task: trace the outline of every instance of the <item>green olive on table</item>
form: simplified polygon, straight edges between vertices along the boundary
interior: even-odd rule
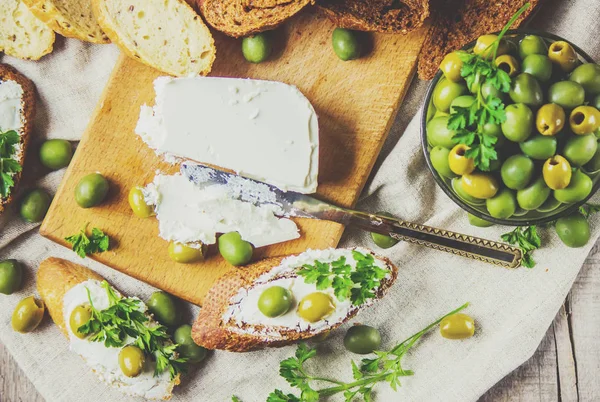
[[[449,112],[451,103],[454,99],[462,95],[464,95],[468,92],[467,88],[464,84],[460,83],[456,83],[446,79],[442,78],[438,83],[435,88],[432,95],[434,105],[438,111],[445,112]]]
[[[498,192],[495,196],[486,200],[486,207],[490,215],[495,218],[500,219],[507,219],[514,215],[517,208],[517,203],[515,195],[513,191],[507,188],[504,188]]]
[[[333,31],[332,38],[332,45],[335,53],[341,60],[346,61],[357,59],[361,56],[362,48],[362,43],[356,31],[342,28],[337,28]]]
[[[547,199],[550,196],[551,190],[546,184],[543,177],[539,177],[525,188],[517,191],[517,200],[519,207],[525,210],[534,210],[540,207]]]
[[[522,152],[529,157],[536,160],[545,160],[555,154],[557,149],[557,139],[554,137],[536,134],[527,140],[518,144]]]
[[[446,55],[443,59],[440,65],[440,68],[443,73],[445,78],[453,82],[459,82],[462,80],[461,71],[463,63],[458,52],[451,52]]]
[[[566,115],[563,108],[556,104],[550,103],[542,106],[536,113],[536,127],[539,133],[545,136],[553,136],[560,132],[563,128],[566,120]]]
[[[69,320],[70,329],[73,334],[80,339],[84,339],[87,335],[83,334],[79,332],[79,328],[86,324],[92,318],[92,313],[91,308],[89,304],[83,304],[75,307],[71,313]]]
[[[253,248],[252,244],[242,239],[240,234],[237,232],[232,232],[221,235],[218,240],[218,247],[220,253],[226,261],[235,266],[239,266],[247,264],[252,258],[253,252]]]
[[[527,73],[522,73],[513,78],[509,94],[509,95],[513,102],[517,103],[522,103],[531,107],[536,107],[543,104],[543,94],[542,89],[538,81],[531,75]]]
[[[501,125],[504,136],[509,140],[515,142],[521,142],[526,140],[532,133],[534,122],[534,117],[533,113],[529,107],[522,103],[509,104],[505,109],[506,113],[506,120]]]
[[[131,378],[139,376],[142,372],[145,361],[145,357],[143,351],[139,347],[132,345],[124,346],[119,353],[118,360],[119,358],[119,365],[124,375]]]
[[[39,155],[41,163],[48,168],[55,170],[57,170],[68,166],[72,158],[73,154],[72,146],[69,141],[58,139],[52,139],[44,142],[41,147]]]
[[[530,182],[533,176],[534,170],[534,162],[525,155],[517,154],[510,157],[502,164],[501,171],[501,177],[503,182],[509,189],[518,190],[524,189]]]
[[[433,166],[440,175],[447,178],[452,178],[457,176],[450,168],[449,163],[449,156],[450,150],[446,148],[440,146],[436,146],[431,149],[430,154],[430,159]]]
[[[20,216],[26,221],[31,223],[36,222],[41,222],[44,218],[50,206],[51,198],[48,193],[41,189],[34,189],[25,195],[22,200],[20,206]]]
[[[570,183],[566,188],[557,190],[554,191],[554,197],[559,201],[563,203],[575,203],[583,200],[591,193],[593,186],[592,179],[580,170],[578,170],[573,173]]]
[[[202,244],[198,247],[194,247],[180,243],[176,242],[170,242],[169,244],[168,251],[170,259],[178,263],[187,264],[202,261],[204,260],[205,253],[206,247]]]
[[[473,172],[475,168],[474,160],[466,156],[466,151],[470,148],[464,144],[458,144],[453,147],[448,156],[448,161],[451,171],[458,175],[464,175]]]
[[[577,212],[569,216],[559,218],[556,223],[555,228],[558,235],[562,242],[567,246],[573,248],[577,248],[585,246],[588,242],[590,238],[590,227],[587,219]]]
[[[572,176],[572,171],[570,163],[565,158],[560,155],[555,155],[547,160],[544,164],[543,169],[543,177],[546,184],[551,190],[557,190],[566,188],[570,183]]]
[[[186,324],[179,327],[175,330],[173,338],[175,343],[178,345],[177,350],[181,357],[186,358],[188,363],[198,363],[204,360],[209,352],[204,348],[196,344],[193,340],[191,335],[192,327]]]
[[[325,293],[319,292],[315,292],[307,295],[299,302],[297,310],[298,315],[305,320],[312,323],[317,322],[327,317],[335,310],[335,306],[331,297]]]
[[[427,123],[427,138],[430,145],[443,147],[449,149],[454,147],[453,135],[454,136],[456,132],[447,128],[449,116],[444,116],[435,117]]]
[[[273,286],[264,290],[261,294],[258,300],[258,308],[265,316],[273,318],[280,316],[288,312],[293,302],[293,296],[289,290],[280,286]]]
[[[8,295],[12,294],[20,289],[22,284],[23,270],[21,264],[17,260],[13,259],[8,259],[0,262],[0,293]]]
[[[372,232],[370,234],[373,241],[377,246],[383,249],[387,249],[392,247],[398,243],[399,241],[390,236]],[[394,218],[394,216],[388,212],[384,211],[380,211],[375,214],[385,217]]]
[[[128,195],[128,202],[132,210],[135,215],[141,218],[147,218],[151,216],[155,215],[154,208],[146,203],[144,195],[141,187],[133,187],[130,191]]]
[[[488,34],[480,36],[477,40],[473,50],[474,53],[483,57],[487,59],[493,57],[493,50],[491,45],[498,39],[498,36],[493,34]],[[503,38],[499,43],[496,57],[508,53],[510,49],[508,43]]]
[[[596,152],[598,147],[598,141],[594,134],[590,134],[586,135],[580,135],[569,138],[564,146],[563,153],[567,160],[574,166],[582,166],[589,162],[592,159]]]
[[[476,216],[472,214],[468,213],[468,219],[469,223],[473,226],[484,228],[493,226],[495,224],[494,223],[483,219]]]
[[[181,312],[175,299],[170,295],[162,291],[155,291],[150,297],[147,303],[148,309],[153,315],[156,320],[162,324],[169,327],[175,327],[181,322]]]
[[[593,133],[600,128],[600,111],[592,106],[579,106],[572,111],[569,119],[570,127],[574,134],[583,135]]]
[[[592,63],[587,63],[579,66],[573,70],[569,77],[569,80],[579,83],[583,87],[587,94],[592,95],[596,95],[600,94],[600,65]]]
[[[45,312],[45,305],[43,301],[35,299],[34,295],[21,300],[17,305],[12,315],[11,324],[14,330],[21,333],[29,333],[36,329],[42,320]]]
[[[516,58],[508,54],[504,54],[497,57],[494,62],[497,67],[501,70],[505,71],[510,77],[516,76],[519,72],[520,67],[518,62]]]
[[[496,179],[491,175],[477,172],[462,175],[462,186],[464,191],[471,196],[480,199],[488,199],[494,197],[498,191],[499,187]]]
[[[492,96],[500,99],[504,99],[506,94],[495,87],[492,83],[492,81],[485,81],[480,87],[481,95],[482,95],[484,99],[486,99],[490,96]]]
[[[268,33],[262,33],[243,38],[242,41],[242,52],[245,59],[252,63],[260,63],[266,61],[270,57],[272,50],[271,40]]]
[[[440,323],[440,333],[442,337],[454,340],[460,340],[472,337],[475,331],[475,323],[472,317],[462,313],[457,313],[444,318]]]
[[[349,328],[344,338],[344,345],[347,350],[353,353],[360,354],[367,354],[372,353],[376,350],[378,350],[381,344],[381,336],[378,330],[373,327],[365,325],[356,325]]]
[[[579,63],[576,52],[572,46],[568,43],[564,41],[557,41],[552,43],[549,47],[548,52],[548,56],[552,62],[556,64],[560,67],[562,71],[568,73],[574,70]]]
[[[527,35],[520,40],[519,45],[519,56],[523,59],[530,55],[547,55],[548,47],[545,42],[542,38],[536,35]]]
[[[99,173],[92,173],[85,176],[80,180],[75,189],[75,199],[78,205],[84,208],[90,208],[98,205],[105,199],[109,189],[109,184],[106,178],[105,178]]]
[[[581,85],[572,81],[560,81],[551,85],[549,89],[548,96],[549,102],[554,103],[566,109],[573,109],[583,104],[585,100],[585,91]]]
[[[532,54],[523,59],[522,64],[522,69],[523,73],[528,73],[540,82],[545,83],[551,78],[553,70],[552,63],[549,58],[545,55],[536,54]]]

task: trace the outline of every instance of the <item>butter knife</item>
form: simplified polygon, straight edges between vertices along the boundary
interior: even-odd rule
[[[271,205],[277,216],[284,217],[298,217],[332,221],[345,225],[352,225],[368,231],[390,236],[395,239],[421,245],[442,251],[507,268],[517,268],[522,262],[522,253],[519,248],[506,244],[401,220],[352,210],[336,206],[308,195],[289,191],[285,192],[274,186],[191,162],[184,162],[180,169],[183,176],[201,188],[215,184],[226,185],[230,197],[257,205]]]

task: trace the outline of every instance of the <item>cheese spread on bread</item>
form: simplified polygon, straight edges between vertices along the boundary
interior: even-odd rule
[[[0,132],[6,132],[12,130],[19,132],[23,128],[24,122],[23,109],[22,105],[24,92],[22,86],[18,83],[11,80],[0,81]]]
[[[279,82],[232,78],[202,77],[178,78],[161,77],[154,81],[156,96],[154,107],[142,106],[139,120],[135,131],[156,152],[169,158],[176,157],[209,164],[236,171],[240,175],[271,184],[282,189],[304,193],[314,193],[317,188],[319,153],[319,130],[316,112],[309,101],[296,87]]]

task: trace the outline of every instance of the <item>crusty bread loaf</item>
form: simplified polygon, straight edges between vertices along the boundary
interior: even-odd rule
[[[191,0],[197,2],[200,10],[207,22],[217,30],[233,37],[242,37],[268,30],[273,29],[297,13],[309,4],[314,2],[314,0]]]
[[[182,0],[92,0],[94,12],[100,24],[111,40],[119,46],[127,55],[161,71],[176,76],[205,75],[211,71],[216,52],[213,38],[208,28],[192,8]]]
[[[56,32],[66,37],[70,37],[97,44],[110,43],[109,39],[104,33],[98,24],[95,17],[92,12],[90,0],[22,0],[38,18],[44,22]]]
[[[30,60],[37,60],[47,54],[52,52],[55,39],[55,35],[53,31],[37,18],[33,14],[21,0],[0,0],[0,51],[14,57]]]
[[[239,294],[240,290],[251,288],[257,279],[262,275],[278,268],[286,257],[275,257],[266,259],[245,267],[232,270],[217,280],[204,298],[203,306],[198,317],[193,326],[192,337],[197,344],[208,349],[217,349],[238,352],[244,352],[269,347],[281,347],[297,341],[307,339],[335,329],[353,317],[371,302],[367,302],[350,311],[343,321],[329,325],[317,331],[300,331],[296,329],[285,329],[247,324],[241,330],[233,324],[224,321],[223,317],[232,303],[232,298]],[[381,281],[380,285],[376,290],[376,299],[380,299],[394,282],[397,276],[397,268],[387,259],[370,252],[378,261],[382,262],[390,272],[389,276]]]
[[[317,4],[336,25],[343,28],[365,31],[370,31],[390,33],[406,33],[421,27],[429,14],[429,0],[365,0],[361,1],[343,0],[319,0]]]
[[[420,79],[430,80],[438,70],[441,61],[447,53],[459,49],[484,34],[500,31],[510,19],[527,1],[531,2],[531,7],[521,15],[513,26],[515,28],[522,24],[525,19],[532,13],[541,0],[501,0],[496,1],[480,0],[434,0],[432,4],[432,28],[419,56],[418,72]]]

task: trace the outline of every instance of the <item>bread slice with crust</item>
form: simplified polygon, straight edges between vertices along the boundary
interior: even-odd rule
[[[19,136],[19,143],[15,145],[15,151],[12,157],[21,167],[24,165],[25,156],[33,128],[36,107],[35,88],[32,82],[13,68],[5,64],[0,64],[0,133],[5,133],[12,130],[16,131]],[[21,177],[21,171],[18,172],[8,173],[14,183],[7,198],[0,195],[0,213],[2,213],[6,207],[13,199]],[[0,185],[5,182],[5,178],[1,177]]]
[[[278,347],[315,336],[335,329],[383,296],[397,278],[397,269],[388,259],[377,256],[368,249],[348,249],[310,250],[297,256],[270,258],[246,267],[232,270],[216,281],[205,297],[201,311],[193,326],[192,337],[197,344],[209,349],[219,349],[237,352],[244,352],[269,347]],[[356,264],[357,260],[351,261],[355,251],[371,258],[377,266],[387,271],[386,275],[372,291],[374,297],[356,305],[348,300],[339,299],[331,287],[320,289],[313,282],[309,283],[298,271],[308,264],[316,264],[315,260],[325,263],[330,263],[343,256],[349,264]],[[268,318],[259,311],[256,302],[263,290],[276,285],[288,288],[295,300],[288,312],[277,318]],[[310,323],[297,315],[296,310],[300,298],[317,290],[329,294],[335,306],[335,311],[318,322]]]
[[[288,19],[293,16],[309,4],[314,3],[314,0],[191,0],[197,3],[202,14],[208,23],[217,30],[233,37],[242,37],[268,30],[274,29]]]
[[[99,23],[113,42],[118,45],[125,54],[158,70],[174,76],[207,75],[210,71],[216,56],[216,51],[213,36],[198,14],[184,0],[92,0],[93,9]]]
[[[38,60],[43,56],[52,52],[55,39],[55,33],[33,14],[21,0],[2,0],[0,3],[0,51],[14,57],[29,60]]]
[[[110,43],[110,41],[98,24],[95,17],[92,12],[90,0],[22,0],[29,8],[34,15],[56,32],[66,37],[74,38],[93,43],[100,44]]]

